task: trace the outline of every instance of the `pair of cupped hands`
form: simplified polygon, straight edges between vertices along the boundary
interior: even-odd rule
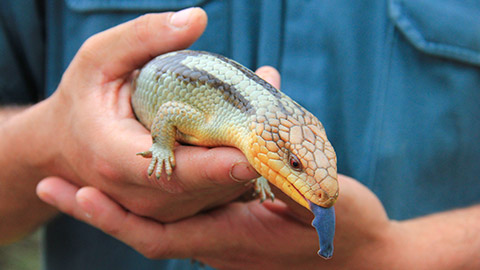
[[[163,179],[157,181],[146,173],[149,161],[135,154],[147,150],[152,143],[150,134],[134,117],[130,103],[131,73],[159,54],[188,47],[201,35],[207,23],[207,15],[197,7],[174,13],[148,14],[93,36],[84,43],[64,74],[56,92],[38,106],[45,108],[46,119],[55,119],[55,147],[50,148],[51,158],[44,165],[49,174],[58,176],[45,178],[37,185],[37,194],[44,201],[61,211],[98,228],[129,245],[148,258],[193,258],[212,266],[224,269],[301,269],[361,268],[375,258],[378,251],[387,249],[392,226],[380,202],[372,192],[353,179],[339,174],[340,196],[336,205],[337,224],[334,257],[327,261],[317,256],[318,240],[315,229],[310,225],[313,215],[275,189],[278,200],[265,202],[237,200],[239,196],[250,189],[247,183],[258,176],[238,149],[224,147],[208,148],[192,146],[178,146],[175,150],[177,165],[170,181]],[[256,73],[275,86],[280,88],[280,75],[271,67],[261,67]]]

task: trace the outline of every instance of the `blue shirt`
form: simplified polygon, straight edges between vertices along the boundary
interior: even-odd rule
[[[21,100],[26,96],[37,98],[54,92],[62,74],[82,43],[91,35],[147,12],[178,10],[192,5],[204,8],[210,17],[206,33],[192,47],[221,54],[234,59],[252,69],[265,65],[275,66],[282,75],[282,90],[313,113],[323,122],[330,140],[337,151],[339,172],[354,177],[372,189],[385,206],[390,218],[403,219],[480,203],[480,2],[473,0],[431,0],[309,1],[241,0],[219,1],[184,0],[176,1],[125,0],[113,1],[87,0],[46,1],[36,6],[27,0],[18,5],[2,3],[3,16],[0,43],[2,47],[0,100]],[[198,267],[187,260],[148,260],[120,242],[91,227],[63,215],[47,226],[45,243],[46,269],[187,269]]]

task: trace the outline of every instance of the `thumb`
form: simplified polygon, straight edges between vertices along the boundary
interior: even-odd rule
[[[151,59],[158,55],[166,52],[185,48],[189,46],[200,37],[206,27],[207,19],[206,13],[201,8],[189,8],[175,13],[171,12],[155,14],[147,14],[97,34],[89,38],[82,46],[72,62],[72,64],[81,70],[90,70],[94,74],[83,74],[91,81],[93,77],[99,79],[104,83],[128,76],[133,70],[138,68]]]
[[[273,86],[278,89],[280,89],[281,83],[281,78],[279,72],[274,68],[270,66],[262,66],[256,70],[256,74],[263,79],[269,83]]]

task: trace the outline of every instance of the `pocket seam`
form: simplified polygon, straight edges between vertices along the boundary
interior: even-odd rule
[[[414,21],[404,9],[405,9],[402,4],[402,0],[390,0],[389,9],[389,15],[395,26],[399,29],[415,48],[421,51],[438,56],[450,58],[476,65],[480,65],[480,51],[470,48],[462,47],[458,45],[454,45],[426,39],[424,35],[414,23]]]
[[[202,4],[206,0],[197,0],[167,1],[144,0],[126,1],[122,1],[114,2],[116,1],[90,0],[66,0],[66,4],[68,8],[77,12],[88,12],[111,11],[165,11],[169,10],[173,11],[193,6],[198,6]]]

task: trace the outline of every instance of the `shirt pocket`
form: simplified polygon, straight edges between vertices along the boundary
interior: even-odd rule
[[[479,201],[480,187],[478,183],[480,148],[478,141],[480,130],[480,26],[480,1],[474,0],[388,0],[388,15],[392,24],[387,31],[385,58],[386,66],[382,66],[385,75],[382,79],[383,84],[378,89],[378,111],[375,115],[380,123],[375,138],[375,183],[373,187],[393,218],[407,218],[468,205]],[[405,194],[414,199],[405,201]]]
[[[207,1],[205,0],[137,0],[133,1],[129,0],[118,0],[114,1],[96,0],[66,0],[67,6],[74,11],[87,13],[92,12],[118,11],[131,12],[139,11],[143,12],[154,11],[171,11],[178,10],[193,6],[198,6]]]
[[[411,43],[415,48],[428,54],[447,58],[475,65],[480,65],[480,2],[476,0],[406,0],[389,0],[389,15],[395,26]]]

